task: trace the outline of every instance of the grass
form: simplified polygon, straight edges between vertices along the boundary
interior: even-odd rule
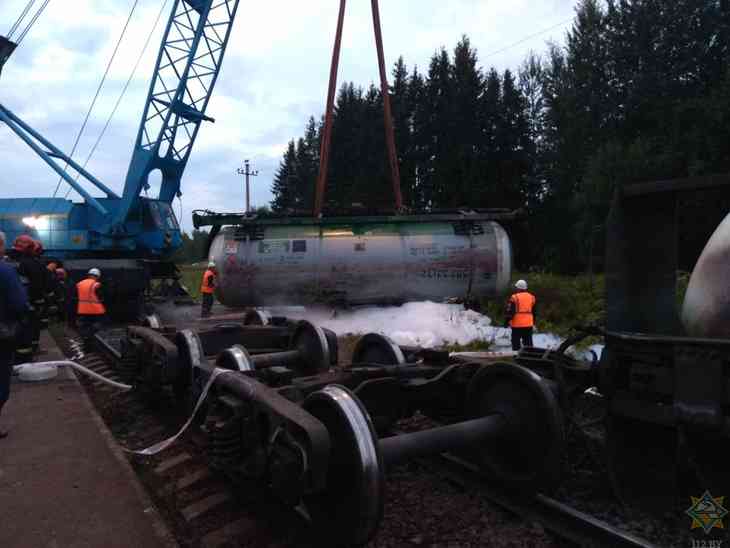
[[[544,273],[513,273],[512,286],[517,279],[525,279],[528,283],[529,291],[535,295],[537,300],[536,317],[537,330],[541,332],[551,332],[564,337],[576,326],[593,323],[604,325],[605,302],[605,279],[602,274],[591,277],[587,275],[568,276]],[[484,313],[492,319],[494,325],[502,326],[504,321],[504,303],[497,301],[487,301],[482,304]],[[686,272],[677,272],[677,310],[680,311],[689,280],[690,274]],[[583,344],[590,344],[594,341],[588,339]]]
[[[187,288],[191,296],[198,300],[200,293],[199,289],[201,284],[203,274],[207,268],[203,267],[195,267],[188,265],[178,265],[178,269],[180,270],[182,284]]]
[[[590,277],[586,275],[568,276],[543,273],[514,273],[512,283],[519,279],[525,279],[528,283],[529,291],[536,296],[536,327],[539,332],[550,332],[565,336],[574,326],[600,322],[604,312],[604,278],[601,274]],[[484,313],[491,318],[494,324],[498,326],[504,325],[504,301],[492,301],[482,302]]]
[[[489,349],[491,345],[491,341],[482,339],[476,339],[464,345],[457,343],[445,343],[442,348],[451,352],[474,352],[485,351]]]

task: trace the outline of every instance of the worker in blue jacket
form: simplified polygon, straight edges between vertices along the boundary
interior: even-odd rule
[[[9,263],[4,260],[5,254],[5,234],[0,231],[0,414],[9,397],[13,358],[17,338],[24,320],[30,309],[27,293],[15,268]],[[7,431],[0,428],[0,439],[7,437]]]

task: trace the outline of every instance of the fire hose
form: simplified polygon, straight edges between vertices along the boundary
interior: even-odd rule
[[[203,389],[188,419],[179,430],[176,434],[168,438],[141,450],[132,450],[123,448],[126,452],[142,456],[152,456],[162,451],[174,443],[188,428],[192,422],[200,407],[207,398],[209,392],[216,379],[221,375],[229,373],[233,373],[233,371],[219,368],[215,368]],[[26,369],[42,368],[55,369],[59,367],[70,367],[80,373],[125,392],[130,391],[134,388],[132,385],[116,382],[101,375],[73,361],[67,360],[62,360],[58,361],[34,362],[21,364],[14,367],[14,370],[20,373]]]

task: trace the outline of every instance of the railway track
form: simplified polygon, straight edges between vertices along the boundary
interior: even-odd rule
[[[436,456],[420,459],[419,462],[427,469],[438,475],[463,487],[477,488],[482,495],[499,506],[527,520],[541,523],[545,528],[562,538],[580,546],[615,548],[654,548],[655,544],[619,529],[603,521],[541,493],[531,496],[523,496],[496,486],[493,482],[489,482],[475,465],[458,456],[445,453]]]
[[[202,441],[186,434],[168,449],[153,457],[132,457],[132,465],[181,546],[193,548],[222,548],[226,546],[256,546],[269,547],[314,545],[314,540],[302,514],[280,504],[260,485],[235,483],[208,465]],[[81,381],[111,432],[124,448],[134,450],[145,448],[175,433],[181,426],[183,414],[172,396],[164,391],[154,395],[154,399],[137,391],[122,393],[99,381],[82,377]],[[125,363],[114,344],[87,351],[77,338],[57,336],[57,340],[69,357],[93,371],[118,382],[129,382],[129,377],[123,373],[131,370],[131,364]]]
[[[203,438],[190,433],[157,456],[131,459],[133,466],[182,546],[212,548],[227,546],[303,546],[320,545],[303,514],[277,502],[266,488],[259,485],[234,484],[229,478],[209,466]],[[441,454],[419,460],[426,471],[463,487],[474,488],[487,500],[530,522],[538,522],[561,538],[582,546],[609,546],[648,547],[652,544],[544,495],[521,497],[490,484],[475,466],[454,455]],[[116,439],[127,449],[142,449],[170,436],[178,430],[185,414],[173,396],[166,389],[151,394],[140,391],[120,393],[97,380],[83,378],[82,382]],[[87,352],[76,338],[56,337],[68,356],[96,372],[117,382],[129,382],[129,372],[134,370],[134,364],[123,360],[119,344],[124,331],[120,328],[118,340],[106,333],[105,343]]]

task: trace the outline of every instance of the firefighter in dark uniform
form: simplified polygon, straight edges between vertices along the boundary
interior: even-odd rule
[[[14,352],[18,335],[22,330],[22,322],[29,309],[29,305],[25,289],[14,266],[3,258],[5,253],[5,234],[0,231],[0,412],[9,398],[10,392],[10,385]],[[7,437],[7,432],[0,428],[0,439]]]
[[[38,240],[34,240],[33,258],[43,270],[44,282],[43,302],[38,304],[38,315],[41,329],[47,329],[49,325],[49,311],[52,301],[52,294],[54,282],[53,273],[49,271],[42,258],[44,251],[42,243]]]
[[[16,360],[20,363],[31,361],[34,351],[39,347],[40,331],[41,326],[39,312],[45,304],[46,278],[45,268],[34,258],[35,242],[29,235],[21,235],[15,239],[12,249],[8,250],[8,257],[17,265],[17,269],[22,281],[26,283],[26,288],[31,305],[29,316],[29,329],[23,329],[16,350]]]
[[[57,309],[57,315],[59,320],[62,321],[65,319],[67,311],[66,295],[67,291],[67,274],[65,270],[62,266],[58,266],[55,270],[55,298]]]

